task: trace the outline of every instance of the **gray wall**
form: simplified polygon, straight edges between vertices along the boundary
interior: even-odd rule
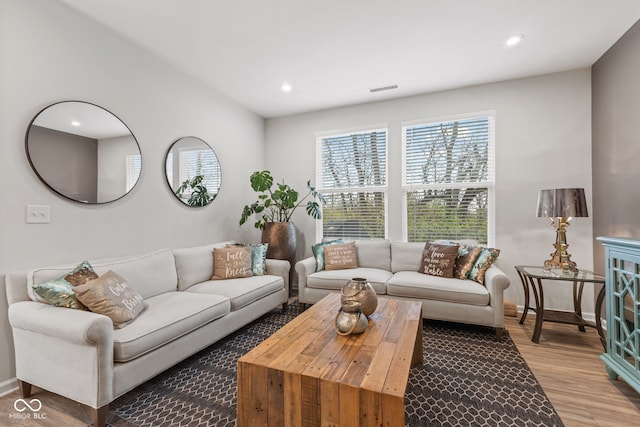
[[[589,68],[567,72],[477,86],[448,91],[266,120],[267,166],[279,180],[283,178],[296,188],[303,189],[307,179],[316,180],[316,133],[384,124],[388,125],[389,214],[388,237],[393,240],[402,240],[401,143],[401,121],[431,119],[494,109],[496,116],[496,173],[495,196],[496,218],[495,246],[502,250],[498,263],[511,279],[512,286],[506,291],[506,299],[523,305],[524,294],[513,265],[522,264],[540,265],[553,250],[555,232],[546,218],[536,218],[537,191],[544,188],[585,187],[589,207],[591,203],[591,85]],[[592,268],[592,218],[577,218],[572,222],[568,235],[572,259],[584,268]],[[315,238],[316,223],[301,211],[294,218],[300,233],[298,257],[308,255]],[[569,310],[572,306],[571,286],[545,288],[545,305],[550,308]],[[583,307],[585,313],[593,313],[593,297],[587,291]]]
[[[640,92],[640,20],[612,47],[592,66],[592,91],[593,185],[594,200],[593,205],[593,215],[594,237],[602,236],[640,238]],[[604,248],[596,241],[594,245],[594,269],[600,273],[604,273]]]
[[[247,179],[251,173],[264,167],[264,120],[218,93],[57,1],[43,0],[0,0],[0,9],[0,248],[0,395],[12,387],[15,374],[11,333],[8,321],[3,275],[7,272],[60,263],[76,263],[82,260],[142,253],[167,247],[175,248],[231,239],[256,241],[260,236],[249,227],[237,228],[243,205],[253,198]],[[47,105],[64,100],[80,100],[95,103],[114,113],[128,125],[140,144],[143,162],[142,175],[138,184],[129,195],[115,202],[98,206],[88,206],[66,200],[56,195],[43,185],[29,166],[24,147],[24,138],[27,127],[36,114]],[[218,155],[221,163],[223,180],[219,196],[210,206],[198,209],[190,208],[175,199],[166,183],[164,168],[164,156],[172,142],[186,135],[197,136],[208,142]],[[51,224],[25,224],[25,208],[26,204],[50,205]]]
[[[95,203],[97,199],[98,177],[97,169],[98,163],[98,140],[32,125],[29,131],[28,151],[32,163],[40,176],[55,190],[74,199]]]

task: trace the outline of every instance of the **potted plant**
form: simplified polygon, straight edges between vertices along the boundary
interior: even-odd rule
[[[321,212],[319,204],[316,200],[325,203],[324,197],[311,185],[310,181],[307,182],[308,193],[302,199],[298,200],[299,196],[298,192],[285,183],[277,184],[275,189],[272,189],[274,182],[271,172],[266,170],[254,172],[250,177],[250,182],[252,189],[258,193],[258,200],[250,205],[245,205],[242,214],[239,225],[243,225],[253,214],[261,214],[253,225],[259,229],[264,229],[265,225],[270,222],[289,222],[296,209],[311,195],[314,200],[307,201],[306,208],[306,212],[315,219],[321,219]]]
[[[185,200],[187,205],[200,207],[205,206],[215,199],[215,195],[210,195],[206,187],[202,182],[205,177],[202,175],[196,175],[194,178],[185,180],[175,192],[175,193],[181,200]]]
[[[245,204],[239,224],[243,225],[251,216],[258,214],[258,219],[253,225],[257,228],[262,230],[262,241],[269,244],[267,256],[271,258],[280,259],[294,260],[296,243],[295,226],[290,220],[294,212],[307,200],[305,209],[308,215],[315,219],[321,219],[320,203],[325,203],[324,197],[311,184],[309,180],[307,184],[308,193],[299,199],[299,192],[284,183],[275,183],[270,171],[255,171],[250,177],[251,188],[258,193],[258,200],[250,205]]]

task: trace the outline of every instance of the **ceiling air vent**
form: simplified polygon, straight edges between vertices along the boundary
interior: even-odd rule
[[[398,88],[398,85],[396,84],[392,84],[394,85],[391,85],[380,87],[368,89],[370,90],[370,93],[374,93],[384,91],[396,89]]]

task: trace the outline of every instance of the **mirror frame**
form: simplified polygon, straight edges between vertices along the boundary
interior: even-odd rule
[[[177,139],[169,146],[164,158],[164,171],[167,184],[172,195],[184,206],[191,208],[204,208],[210,205],[217,197],[219,195],[222,184],[222,170],[219,157],[213,148],[205,141],[201,138],[194,136],[185,136]],[[213,197],[209,202],[204,205],[191,205],[177,194],[178,190],[174,190],[172,180],[167,171],[169,155],[179,142],[189,139],[196,140],[208,148],[215,156],[217,164],[217,170],[219,171],[220,183],[217,188]]]
[[[133,191],[140,181],[143,170],[142,152],[137,139],[134,134],[125,122],[112,112],[101,106],[87,101],[71,100],[66,100],[53,103],[41,109],[33,118],[27,127],[25,135],[25,152],[31,168],[42,183],[54,193],[68,200],[86,205],[100,205],[114,202],[123,198]],[[131,136],[140,156],[140,171],[134,184],[128,191],[124,191],[121,195],[112,199],[104,201],[98,201],[94,202],[85,200],[79,200],[54,188],[45,178],[41,172],[37,168],[32,158],[29,147],[29,137],[35,122],[46,110],[55,106],[66,103],[76,103],[89,105],[97,108],[103,111],[119,121],[127,130]]]

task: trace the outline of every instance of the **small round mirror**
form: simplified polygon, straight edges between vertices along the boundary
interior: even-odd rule
[[[118,117],[101,107],[90,103],[77,101],[64,101],[49,106],[35,116],[28,128],[25,141],[27,156],[33,169],[41,181],[58,194],[73,201],[90,204],[98,204],[112,202],[122,197],[132,190],[138,181],[141,171],[141,154],[138,143],[131,131]]]
[[[218,158],[213,149],[204,141],[196,137],[183,137],[174,142],[168,151],[165,160],[167,182],[173,194],[185,205],[196,207],[206,206],[214,200],[218,194],[221,183],[221,170]]]

